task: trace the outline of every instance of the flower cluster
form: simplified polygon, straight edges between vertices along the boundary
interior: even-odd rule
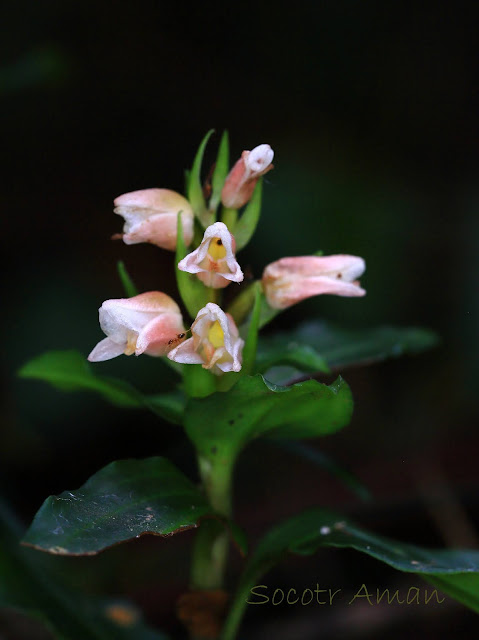
[[[216,302],[208,302],[198,310],[189,330],[185,329],[182,314],[176,302],[164,293],[154,291],[128,298],[104,301],[99,311],[100,325],[107,337],[98,343],[89,356],[90,362],[107,360],[122,354],[165,356],[177,363],[198,364],[216,375],[241,371],[244,341],[232,315],[224,312]],[[366,268],[363,258],[348,255],[320,256],[286,257],[270,264],[264,269],[261,284],[266,303],[272,309],[281,310],[312,296],[327,294],[343,296],[364,296],[358,280]],[[184,247],[190,246],[196,237],[195,224],[204,219],[187,198],[169,189],[152,188],[128,193],[114,199],[114,212],[125,219],[123,234],[118,234],[126,244],[151,243],[166,250],[175,251],[178,243],[177,232],[180,216]],[[244,276],[236,257],[235,231],[220,220],[205,227],[202,239],[192,251],[178,262],[177,269],[195,276],[210,293],[209,299],[217,299],[220,291],[232,283],[242,283]],[[221,202],[224,213],[233,211],[235,217],[224,215],[224,220],[236,222],[239,209],[250,202],[259,179],[272,169],[273,151],[269,145],[262,144],[250,151],[244,151],[225,179],[221,191]],[[210,211],[214,221],[218,212]]]

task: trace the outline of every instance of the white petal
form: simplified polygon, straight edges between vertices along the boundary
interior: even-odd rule
[[[193,338],[189,338],[178,346],[170,351],[167,355],[168,358],[173,361],[185,364],[203,364],[203,359],[199,355],[194,349],[194,342]]]
[[[110,338],[105,338],[96,345],[89,355],[88,358],[89,361],[94,362],[105,361],[111,359],[120,355],[124,353],[125,348],[125,344],[120,344],[111,340]]]

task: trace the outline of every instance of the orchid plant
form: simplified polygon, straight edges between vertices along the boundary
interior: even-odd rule
[[[259,336],[260,330],[280,312],[314,295],[361,297],[367,293],[359,281],[366,269],[363,258],[349,255],[283,257],[265,267],[261,278],[246,282],[239,253],[252,239],[261,214],[263,177],[273,169],[273,151],[267,143],[243,153],[230,170],[227,133],[222,136],[210,181],[202,181],[202,163],[210,131],[202,142],[187,177],[186,196],[161,187],[137,191],[116,198],[114,212],[125,219],[122,237],[124,244],[150,243],[173,253],[178,292],[176,300],[160,291],[139,293],[122,264],[119,269],[127,297],[104,301],[99,310],[100,327],[105,335],[87,357],[70,352],[50,352],[24,365],[21,376],[43,379],[63,389],[90,389],[123,408],[143,408],[182,428],[196,450],[199,483],[193,483],[165,457],[115,461],[95,474],[79,489],[48,498],[38,512],[22,543],[54,555],[92,555],[118,543],[149,533],[164,536],[165,554],[169,535],[196,528],[189,583],[176,611],[193,639],[236,638],[250,593],[259,578],[288,553],[311,554],[323,547],[348,547],[369,555],[401,571],[415,573],[479,612],[479,551],[432,551],[382,537],[359,527],[344,516],[316,507],[298,514],[270,530],[251,553],[245,533],[234,519],[232,495],[235,463],[246,445],[259,437],[290,441],[328,436],[349,424],[354,406],[350,387],[340,375],[328,385],[316,379],[349,364],[374,361],[406,351],[415,352],[429,347],[436,341],[432,333],[417,329],[381,329],[370,331],[345,331],[319,323],[307,323],[289,336]],[[16,601],[13,586],[9,602],[41,617],[58,638],[85,640],[92,638],[167,638],[162,632],[148,629],[137,615],[125,620],[125,607],[116,610],[75,593],[75,615],[68,603],[68,590],[51,592],[46,601]],[[94,363],[122,356],[153,356],[177,378],[177,391],[148,396],[125,382],[98,375]],[[232,540],[246,558],[236,586],[224,582]],[[36,552],[25,550],[18,562],[34,564]],[[299,383],[281,377],[282,366],[295,373]],[[33,581],[40,579],[38,570],[32,570]]]

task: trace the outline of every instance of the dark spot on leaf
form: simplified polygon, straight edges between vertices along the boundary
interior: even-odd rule
[[[245,416],[244,415],[243,413],[239,413],[238,416],[239,419],[241,419]]]
[[[211,446],[211,452],[212,454],[216,454],[217,452],[217,446],[213,446],[212,448]]]
[[[227,422],[231,425],[233,425],[235,422],[235,420],[233,419],[231,419]]]

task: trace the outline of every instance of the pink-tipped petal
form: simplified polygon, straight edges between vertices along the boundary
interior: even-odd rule
[[[124,194],[115,199],[114,203],[115,207],[114,212],[125,219],[123,239],[126,244],[135,244],[143,242],[151,243],[173,252],[176,248],[177,230],[177,216],[181,211],[183,234],[186,246],[191,243],[193,236],[194,213],[187,199],[175,192],[167,189],[146,189]]]
[[[184,333],[184,329],[181,314],[163,314],[152,320],[140,331],[137,341],[135,353],[138,355],[145,353],[152,356],[163,356],[167,354],[176,343],[180,340],[179,336]]]
[[[316,256],[304,256],[283,258],[267,266],[264,271],[262,281],[268,304],[273,308],[284,309],[307,298],[318,295],[328,294],[351,297],[365,296],[365,290],[361,288],[357,279],[362,275],[365,269],[365,261],[358,256],[340,255],[322,257]]]
[[[89,360],[94,361],[110,359],[123,353],[127,355],[144,353],[155,356],[165,355],[179,340],[179,334],[184,333],[183,323],[180,309],[173,299],[161,292],[147,292],[130,298],[112,299],[104,302],[99,311],[100,325],[107,337],[97,345],[90,355]]]
[[[263,175],[273,168],[272,162],[274,153],[270,146],[265,143],[256,147],[251,151],[243,151],[241,158],[237,161],[227,177],[222,191],[221,198],[223,205],[228,208],[237,209],[243,206],[250,200],[259,177]]]

